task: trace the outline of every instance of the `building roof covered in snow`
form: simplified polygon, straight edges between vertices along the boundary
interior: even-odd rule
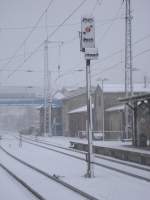
[[[125,105],[116,105],[118,106],[113,106],[106,109],[104,110],[107,112],[120,111],[125,109]]]
[[[86,87],[78,87],[76,88],[63,88],[63,89],[58,91],[54,96],[54,99],[65,100],[78,96],[79,96],[86,93]],[[125,89],[124,88],[124,84],[104,84],[103,89],[104,93],[123,93]],[[144,87],[144,84],[134,84],[133,88],[133,92],[140,93],[146,93],[150,92],[150,85],[149,85],[146,87]],[[93,94],[95,92],[96,88],[95,86],[92,86],[91,90]]]
[[[87,105],[86,105],[79,107],[68,112],[68,114],[72,114],[79,113],[87,112]],[[94,104],[92,104],[92,108],[94,108]]]

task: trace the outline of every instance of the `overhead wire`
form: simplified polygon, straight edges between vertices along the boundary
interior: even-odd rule
[[[63,41],[63,45],[71,44],[72,43],[77,40],[78,40],[79,37],[77,36],[75,36],[70,39]],[[25,54],[17,54],[19,55],[4,58],[0,59],[0,62],[3,62],[9,60],[13,58],[14,59],[21,57],[25,56],[23,55]],[[107,59],[107,56],[105,59],[105,57],[101,59],[100,62],[103,60]],[[32,52],[26,52],[26,55],[30,54]],[[115,52],[112,54],[117,54]],[[146,37],[142,38],[145,39],[146,39]],[[111,57],[114,55],[110,56],[112,55],[109,56]],[[150,35],[148,36],[149,38],[150,36]],[[110,20],[112,19],[107,19]],[[49,47],[52,48],[54,47]],[[119,51],[121,51],[120,49]]]
[[[123,48],[119,49],[121,50],[118,50],[107,56],[102,58],[101,60],[94,64],[94,66],[95,66],[100,63],[116,55],[121,53],[123,50]],[[133,46],[138,44],[138,43],[142,42],[147,39],[150,38],[150,34],[147,34],[147,35],[139,39],[132,43],[134,44],[132,44]]]
[[[32,29],[28,34],[26,37],[16,50],[13,55],[3,67],[4,68],[8,66],[8,64],[10,64],[15,56],[17,55],[18,51],[20,51],[20,49],[22,49],[31,36],[32,34],[36,29],[36,28],[45,14],[52,4],[54,0],[51,0],[48,4],[48,5],[41,15],[40,16],[36,22],[34,27]]]
[[[149,49],[144,50],[134,56],[135,57],[137,57],[146,53],[150,51],[150,47]]]
[[[0,27],[0,31],[10,31],[29,30],[35,28],[35,26],[22,26],[20,27]],[[96,24],[105,25],[109,23],[114,20],[121,19],[123,18],[119,17],[118,18],[114,18],[110,19],[112,18],[104,19],[97,19]],[[81,22],[73,22],[75,23],[70,23],[62,25],[65,27],[76,26],[81,24]],[[58,24],[50,24],[52,25],[47,25],[48,28],[54,28],[58,26]],[[39,29],[43,29],[46,27],[44,26],[38,26],[37,25],[36,30]]]
[[[14,56],[10,56],[8,57],[2,58],[1,57],[0,62],[4,62],[7,61],[13,57]],[[25,56],[23,55],[25,54],[18,54],[13,58],[15,59],[21,57]]]
[[[106,34],[109,30],[113,24],[114,22],[115,21],[121,18],[119,17],[117,17],[122,7],[123,3],[122,3],[118,10],[117,11],[117,12],[114,18],[112,19],[111,20],[112,23],[111,24],[108,28],[108,30],[107,28],[103,35],[105,36]],[[94,12],[97,5],[97,3],[99,3],[99,7],[100,5],[101,7],[103,0],[99,1],[101,0],[97,0],[93,8],[93,11],[91,12]],[[118,51],[113,53],[114,54],[109,56],[112,57],[112,56],[117,54],[121,52],[121,50]],[[108,58],[104,58],[104,60],[106,59]],[[103,37],[104,36],[100,37],[103,38]],[[102,62],[101,60],[100,62]]]
[[[22,54],[18,54],[14,57],[15,56],[11,56],[3,58],[0,59],[0,62],[4,62],[12,58],[15,59],[20,57],[24,57],[24,53]],[[63,45],[66,45],[71,43],[78,39],[78,36],[75,36],[71,38],[66,40],[63,40]],[[26,55],[31,54],[31,52],[26,52]],[[54,47],[48,47],[51,49],[56,48]]]
[[[123,51],[123,48],[122,48],[118,50],[113,52],[110,54],[106,56],[101,58],[101,59],[97,61],[93,64],[91,64],[91,66],[95,66],[94,67],[100,63],[109,59],[113,57],[114,56],[118,55],[119,54]],[[150,34],[147,34],[147,35],[139,39],[134,42],[133,41],[133,46],[136,45],[141,42],[149,38],[150,38]],[[75,67],[80,67],[81,65],[81,63],[77,64],[76,63]]]
[[[102,1],[100,2],[97,0],[96,1],[93,7],[91,13],[91,17],[95,11],[98,4],[99,4],[100,7],[101,5],[103,1],[104,0],[100,0]]]
[[[120,61],[108,67],[106,67],[99,72],[96,73],[91,75],[91,78],[95,77],[100,74],[104,73],[115,68],[119,67],[120,65],[120,64],[124,63],[124,61]],[[137,58],[139,56],[144,54],[148,52],[150,52],[150,48],[145,50],[144,50],[133,56],[133,59]],[[79,84],[83,83],[83,81],[85,80],[83,80],[78,83]]]
[[[105,38],[107,34],[113,25],[115,21],[119,14],[123,4],[123,3],[122,1],[121,5],[117,11],[115,15],[114,20],[113,19],[110,25],[109,25],[100,38],[99,40],[98,38],[98,42],[101,42],[104,38],[104,36]]]
[[[92,77],[96,76],[101,73],[103,73],[110,70],[114,69],[114,68],[119,66],[121,64],[125,62],[123,61],[119,61],[121,62],[116,63],[109,67],[102,70],[103,71],[98,72],[94,75],[92,75]],[[133,56],[133,59],[137,58],[137,57],[146,53],[150,51],[150,47],[149,49],[144,50]]]
[[[96,73],[91,75],[91,77],[94,77],[98,75],[106,72],[120,66],[120,64],[125,63],[122,61],[120,61],[116,63],[108,67],[107,67],[99,72]],[[134,59],[139,56],[144,54],[150,51],[150,47],[149,49],[144,50],[133,56],[133,60]],[[60,78],[62,78],[67,75],[71,75],[72,74],[72,70],[68,71],[68,73],[62,74],[61,74]],[[143,41],[145,37],[146,40],[146,38],[145,36],[143,39]],[[81,84],[81,81],[80,82]]]
[[[59,27],[63,26],[67,19],[66,19],[60,24],[59,25],[49,36],[50,38],[54,35],[52,34],[56,34],[55,33],[59,28]],[[139,43],[139,42],[144,40],[148,38],[149,36],[150,38],[150,34],[146,36],[139,40],[135,42],[135,44]],[[144,50],[143,53],[145,53],[149,51],[149,48],[148,50]],[[121,50],[119,50],[118,52],[119,54]],[[104,60],[106,59],[108,58],[104,58]],[[116,54],[114,53],[113,53],[114,55]],[[116,62],[115,66],[117,64]],[[73,40],[75,39],[74,37]],[[111,54],[110,56],[112,56]],[[83,0],[83,2],[84,2],[84,1]],[[69,19],[69,18],[68,17],[68,19]],[[64,22],[64,23],[63,24],[63,22]],[[117,52],[116,53],[117,55]],[[141,51],[141,53],[142,53],[142,52]],[[32,56],[32,55],[31,54],[31,56]]]
[[[132,43],[134,44],[134,45],[146,39],[150,38],[150,34],[147,35]]]
[[[48,39],[52,38],[53,35],[63,26],[66,22],[67,21],[75,14],[73,13],[76,13],[80,8],[87,0],[84,0],[74,9],[73,10],[58,26],[48,35]],[[24,65],[24,63],[28,61],[39,49],[43,46],[44,42],[43,40],[31,53],[29,56],[24,59],[23,63],[22,63],[17,67],[16,68],[12,73],[10,73],[4,81],[7,81],[18,69]],[[45,15],[45,12],[44,13]]]
[[[75,14],[73,13],[76,13],[80,8],[87,0],[83,0],[69,15],[53,30],[48,36],[48,40],[49,39],[63,26],[66,22],[67,21]]]
[[[121,61],[119,62],[100,72],[101,73],[105,72],[106,71],[110,70],[118,66],[122,63],[124,62]],[[102,41],[103,37],[105,37],[105,36],[112,26],[114,22],[114,20],[113,20],[109,27],[108,27],[104,33],[101,38]],[[150,37],[150,34],[134,42],[134,45],[137,44],[142,41]],[[123,49],[121,49],[115,52],[111,55],[105,58],[104,59],[104,60],[109,58],[113,56],[114,55],[116,55],[122,52]],[[144,55],[142,54],[146,53],[150,51],[150,49],[146,49],[148,50],[145,50],[135,55],[134,58],[138,57],[140,55]],[[121,6],[117,12],[116,16],[118,16],[119,13],[122,7],[123,3],[122,2]],[[116,19],[115,17],[114,19]],[[95,7],[94,8],[95,10]]]

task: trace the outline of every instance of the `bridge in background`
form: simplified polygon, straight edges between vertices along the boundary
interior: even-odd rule
[[[44,105],[44,98],[34,97],[35,98],[31,97],[33,98],[0,98],[0,106],[28,106],[35,107],[39,106],[43,107]],[[60,100],[56,100],[55,98],[52,102],[52,107],[55,108],[61,107],[62,104]],[[49,102],[46,103],[49,104]]]

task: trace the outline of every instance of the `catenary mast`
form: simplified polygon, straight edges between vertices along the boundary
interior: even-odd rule
[[[131,0],[124,0],[125,4],[125,96],[128,97],[133,95],[133,79],[132,75],[133,71],[132,66],[132,23],[131,6]],[[131,137],[132,127],[132,113],[130,109],[129,109],[127,105],[125,108],[125,137],[126,139],[130,137]]]

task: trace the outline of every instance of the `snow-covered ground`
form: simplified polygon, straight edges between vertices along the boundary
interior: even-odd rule
[[[141,153],[150,154],[150,151],[149,150],[145,150],[138,148],[134,148],[131,146],[131,142],[114,141],[93,141],[93,144],[96,146],[107,147],[116,149],[120,149],[128,151],[132,151]],[[87,141],[86,139],[74,138],[70,138],[70,141],[72,141],[84,143],[85,143],[86,145]]]
[[[15,138],[9,135],[5,135],[1,141],[1,145],[11,153],[26,161],[35,166],[51,174],[55,174],[60,176],[60,178],[77,187],[81,189],[102,200],[145,200],[149,199],[150,193],[150,183],[148,182],[124,175],[98,166],[94,166],[95,177],[91,179],[83,177],[86,172],[86,163],[82,161],[51,151],[34,146],[30,144],[24,143],[23,144],[22,148],[19,147],[18,142]],[[69,138],[64,138],[60,137],[56,139],[52,137],[47,139],[51,142],[54,142],[58,144],[65,145],[69,144]],[[3,160],[9,167],[13,161],[8,158]],[[1,150],[0,153],[0,163],[3,158]],[[47,193],[47,181],[44,187]],[[25,173],[23,170],[22,172],[20,167],[20,175]],[[149,176],[148,172],[141,172],[148,176]],[[70,196],[69,200],[72,200],[74,197]],[[33,173],[31,174],[33,181],[34,179]],[[126,170],[129,168],[122,167]],[[68,199],[66,198],[60,198],[63,199]],[[137,170],[136,168],[132,170]],[[38,184],[43,184],[39,182]],[[59,193],[59,190],[56,191]]]
[[[55,199],[57,200],[62,199],[62,195],[64,199],[70,199],[70,197],[74,200],[84,200],[84,198],[77,194],[67,189],[63,186],[51,180],[36,172],[20,163],[10,157],[1,150],[0,151],[0,162],[4,165],[10,170],[18,176],[28,184],[32,187],[33,187],[35,191],[39,192],[45,199]],[[9,139],[8,150],[12,153],[11,149],[12,151],[13,147],[14,149],[13,153],[16,154],[18,154],[14,152],[20,150],[19,154],[18,158],[19,157],[24,160],[27,160],[27,158],[23,157],[23,148],[14,148],[14,142],[13,141],[10,145],[10,141]],[[9,198],[3,198],[5,197],[0,195],[2,200],[6,199],[7,200],[11,199],[11,196],[7,197]],[[29,156],[30,153],[31,154],[32,149],[32,145],[29,151],[28,150],[28,155],[26,153],[26,156]],[[30,157],[30,163],[33,163],[31,162],[34,156],[32,153],[33,157]],[[14,198],[17,200],[23,199],[21,198]],[[6,149],[8,148],[4,145]],[[40,161],[41,163],[40,159],[36,159]],[[14,187],[12,183],[12,188]],[[48,172],[49,172],[48,168],[47,171]],[[46,158],[45,161],[43,162],[46,162]]]
[[[150,179],[150,168],[149,166],[144,166],[139,164],[133,163],[126,161],[120,161],[120,159],[118,163],[118,160],[118,159],[113,158],[109,158],[106,156],[97,155],[95,154],[94,162],[106,165],[106,166],[110,166],[116,168],[120,170],[124,170],[126,173],[126,171],[140,176],[145,177]],[[44,146],[49,147],[48,144],[55,144],[56,146],[52,146],[50,145],[50,149],[52,149],[60,151],[68,154],[68,153],[74,156],[77,156],[81,158],[85,159],[85,153],[79,153],[82,151],[77,151],[73,149],[67,148],[63,149],[63,150],[58,147],[57,148],[58,143],[57,142],[57,137],[53,138],[45,138],[46,142],[42,142],[43,140],[42,138],[36,140],[31,137],[29,137],[27,141],[31,141],[34,144],[36,144],[40,142],[40,146]],[[144,168],[145,170],[145,171],[141,169],[139,168]],[[62,144],[60,145],[63,147],[65,147]],[[131,167],[130,165],[134,166],[136,167]],[[146,170],[147,169],[149,170],[147,173]],[[137,167],[138,170],[135,169]],[[61,138],[62,140],[64,139],[62,138]],[[51,141],[52,139],[53,141],[53,142]],[[27,138],[26,136],[25,138]],[[112,162],[113,160],[114,162]],[[116,160],[117,162],[115,162]],[[55,143],[54,142],[55,140]]]
[[[106,147],[112,148],[125,150],[128,151],[132,151],[141,153],[150,154],[150,150],[146,150],[138,148],[134,148],[131,146],[131,142],[114,141],[93,141],[93,145],[97,146]],[[67,147],[71,146],[70,145],[70,141],[82,143],[87,144],[87,139],[83,138],[82,139],[78,138],[67,137],[59,136],[55,136],[51,137],[37,137],[43,141],[49,142],[50,141],[55,144],[61,145]]]
[[[12,200],[10,199],[15,200],[38,200],[31,195],[33,194],[31,194],[22,186],[17,182],[6,172],[2,169],[0,167],[0,199],[3,200]]]

